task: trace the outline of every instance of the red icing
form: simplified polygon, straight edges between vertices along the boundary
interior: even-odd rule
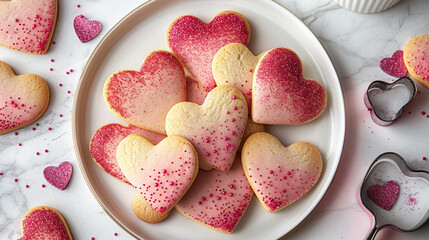
[[[23,236],[18,240],[42,240],[46,239],[67,240],[71,239],[71,235],[70,235],[67,227],[65,221],[62,220],[56,212],[49,208],[41,207],[29,211],[22,221],[22,228]]]
[[[253,191],[250,186],[244,174],[241,164],[241,160],[238,158],[231,169],[227,172],[222,172],[217,170],[205,171],[200,171],[194,183],[187,193],[176,206],[179,211],[186,216],[199,222],[223,232],[229,233],[233,231],[247,208],[253,195]]]
[[[258,123],[277,124],[301,124],[313,120],[322,113],[326,105],[327,97],[324,88],[317,82],[313,80],[305,79],[302,74],[302,64],[297,54],[291,50],[286,48],[275,48],[266,53],[261,59],[256,70],[253,85],[253,89],[252,116],[254,121]]]
[[[212,72],[212,60],[218,50],[227,44],[236,42],[247,45],[250,33],[245,20],[239,16],[233,13],[223,13],[216,16],[207,24],[203,22],[195,16],[183,16],[175,20],[170,27],[168,35],[168,43],[171,49],[181,60],[194,77],[201,81],[205,89],[209,91],[216,86]]]
[[[367,190],[367,194],[369,198],[370,199],[376,204],[382,208],[386,210],[390,210],[392,208],[396,201],[399,195],[399,186],[397,182],[393,181],[388,181],[382,186],[378,185],[374,185],[370,186]]]
[[[36,1],[24,0],[15,0],[13,1],[0,1],[0,14],[3,18],[0,22],[0,44],[4,45],[16,50],[39,54],[43,54],[49,46],[50,40],[54,30],[56,18],[56,0],[40,0]]]
[[[158,143],[167,136],[160,134],[156,133],[130,125],[125,127],[119,124],[108,124],[96,130],[92,138],[90,144],[90,153],[95,162],[105,171],[110,174],[116,178],[129,184],[128,180],[126,178],[120,169],[116,159],[116,150],[119,143],[127,136],[131,134],[136,133],[140,134],[146,137],[154,144],[158,144]],[[164,169],[163,172],[167,170]]]
[[[126,70],[117,72],[111,75],[106,83],[105,90],[105,98],[109,106],[113,112],[127,122],[136,126],[161,133],[165,133],[165,118],[168,111],[175,103],[186,101],[186,82],[184,70],[181,64],[173,54],[165,51],[156,51],[149,54],[146,58],[140,70],[141,71],[128,71]]]
[[[64,190],[67,186],[71,178],[73,170],[72,166],[70,162],[65,161],[61,163],[58,167],[50,166],[46,167],[43,172],[43,174],[46,180],[51,184],[57,188],[61,190]]]
[[[389,58],[385,58],[380,61],[380,68],[386,73],[392,76],[400,78],[406,76],[406,75],[408,71],[405,65],[403,58],[403,51],[401,50],[397,50],[391,55],[393,56]]]

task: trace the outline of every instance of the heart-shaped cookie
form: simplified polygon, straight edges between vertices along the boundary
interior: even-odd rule
[[[217,85],[229,85],[235,87],[240,90],[245,97],[248,105],[251,109],[252,89],[252,83],[254,71],[260,57],[253,55],[251,51],[244,45],[239,43],[232,43],[225,46],[218,51],[214,57],[213,62],[213,75]]]
[[[122,140],[117,148],[117,161],[122,171],[128,180],[152,207],[160,213],[164,213],[170,210],[186,192],[196,177],[198,169],[198,157],[194,148],[190,142],[183,138],[178,136],[171,136],[166,138],[156,145],[154,145],[142,135],[132,134]]]
[[[129,135],[135,133],[140,134],[148,138],[152,143],[157,144],[167,136],[157,133],[152,132],[132,125],[125,126],[114,123],[111,124],[107,124],[96,130],[92,137],[90,141],[90,153],[93,159],[99,167],[114,177],[126,183],[130,184],[120,169],[116,159],[116,151],[117,147],[122,140]]]
[[[370,199],[375,203],[382,208],[386,210],[390,210],[392,208],[396,201],[399,195],[399,186],[397,182],[393,181],[389,181],[380,186],[379,184],[371,185],[367,190],[367,194],[369,198]]]
[[[81,42],[84,43],[89,41],[98,36],[102,29],[102,24],[96,20],[88,21],[86,17],[82,15],[79,15],[75,17],[73,24],[76,34]]]
[[[403,52],[402,50],[398,50],[393,53],[391,57],[385,58],[383,58],[380,62],[380,68],[386,73],[392,76],[399,78],[404,77],[406,76],[408,71],[405,65],[403,58]]]
[[[212,60],[218,50],[229,43],[240,43],[247,45],[250,38],[250,28],[246,19],[239,13],[232,11],[224,11],[217,14],[209,23],[205,23],[198,18],[190,15],[182,16],[174,20],[168,29],[167,38],[169,47],[179,58],[192,75],[202,82],[204,88],[209,91],[216,86],[212,72]]]
[[[0,135],[17,129],[23,127],[32,123],[42,116],[47,108],[49,101],[49,89],[45,80],[39,76],[34,74],[28,74],[16,76],[10,66],[4,62],[0,61]]]
[[[322,159],[320,154],[316,147],[309,143],[305,142],[298,142],[286,147],[273,135],[263,132],[252,134],[243,145],[242,154],[242,158],[243,168],[246,174],[248,180],[260,202],[268,212],[275,212],[280,210],[304,196],[317,182],[322,172]]]
[[[186,77],[187,95],[187,101],[190,102],[192,102],[201,105],[203,104],[206,97],[209,91],[206,90],[199,81],[196,80],[191,77],[187,76],[189,77]]]
[[[405,64],[411,77],[427,88],[429,88],[429,35],[420,35],[413,38],[406,44],[403,55]]]
[[[73,172],[73,168],[71,163],[67,161],[63,161],[58,167],[53,166],[49,166],[44,169],[43,174],[46,180],[52,185],[57,188],[61,190],[64,190],[67,186],[71,178]]]
[[[237,157],[234,164],[228,172],[224,172],[216,170],[208,171],[200,171],[193,185],[177,205],[176,209],[185,216],[201,224],[222,232],[229,233],[233,232],[238,223],[245,212],[253,196],[253,191],[246,178],[242,168],[240,156]]]
[[[35,207],[28,211],[23,218],[21,226],[22,230],[22,237],[18,240],[43,240],[48,239],[69,240],[73,240],[73,238],[66,221],[60,212],[55,209],[51,207],[45,206],[38,206],[40,207]]]
[[[224,171],[228,171],[233,162],[246,126],[248,115],[248,110],[245,98],[238,89],[230,86],[219,86],[210,91],[203,105],[199,105],[194,103],[184,102],[175,105],[168,113],[166,120],[166,125],[167,135],[171,136],[175,135],[184,137],[192,143],[197,151],[199,160],[212,167]]]
[[[178,59],[172,53],[165,51],[153,51],[145,59],[140,71],[132,71],[124,70],[113,73],[107,80],[104,87],[104,98],[108,106],[114,114],[128,123],[143,128],[156,132],[165,134],[165,118],[169,109],[176,103],[186,101],[186,80],[184,70]]]
[[[313,120],[322,114],[326,106],[327,100],[327,95],[323,86],[315,80],[305,79],[302,74],[302,64],[297,54],[292,50],[285,48],[275,48],[264,53],[261,57],[256,67],[253,80],[252,115],[253,120],[257,123],[268,124],[278,124],[293,125],[306,123]]]
[[[57,16],[57,0],[13,0],[11,1],[0,1],[0,45],[2,45],[15,50],[37,54],[44,54],[48,50],[55,28]]]

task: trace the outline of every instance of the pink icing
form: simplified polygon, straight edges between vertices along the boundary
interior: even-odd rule
[[[194,77],[201,81],[205,89],[209,91],[216,86],[212,72],[212,61],[217,51],[227,44],[236,42],[247,45],[250,34],[248,27],[245,20],[239,16],[233,13],[223,13],[216,16],[207,24],[203,22],[195,16],[183,16],[174,21],[171,26],[168,35],[168,43],[171,49],[181,60]]]
[[[105,171],[116,178],[129,184],[130,184],[120,169],[120,168],[116,159],[116,150],[119,143],[127,136],[131,134],[136,133],[140,134],[148,138],[153,144],[157,144],[167,136],[136,127],[132,125],[127,126],[123,126],[119,124],[108,124],[104,126],[96,130],[96,131],[92,137],[90,144],[90,153],[95,162]]]
[[[409,50],[408,49],[409,56],[405,57],[404,60],[408,63],[407,65],[412,67],[412,69],[416,74],[420,76],[427,81],[429,81],[429,37],[424,36],[426,37],[417,38],[419,37],[417,37],[412,40],[413,41],[411,46]],[[408,43],[407,46],[408,48]]]
[[[71,178],[73,170],[72,165],[70,162],[64,161],[57,167],[53,166],[49,166],[44,169],[43,174],[45,179],[52,185],[57,188],[61,190],[64,190],[67,186]]]
[[[266,53],[260,60],[256,70],[253,85],[253,91],[252,114],[253,120],[258,123],[275,124],[298,124],[307,122],[313,120],[322,113],[326,105],[327,97],[324,88],[317,82],[313,80],[305,79],[302,74],[302,64],[297,54],[291,50],[286,48],[276,48]]]
[[[190,77],[186,77],[187,94],[187,98],[186,101],[195,103],[201,105],[203,104],[206,97],[208,93],[202,86],[201,83],[194,79]]]
[[[98,36],[102,29],[102,24],[96,20],[88,21],[83,15],[79,15],[75,17],[73,24],[76,34],[81,42],[85,43],[91,40],[97,36]],[[66,73],[69,74],[69,72]]]
[[[249,180],[252,184],[255,193],[258,197],[271,212],[278,210],[292,203],[300,198],[308,192],[315,184],[320,176],[321,170],[313,164],[304,162],[298,156],[296,157],[285,158],[269,151],[264,152],[253,152],[254,157],[247,161],[247,168]]]
[[[245,212],[253,195],[253,191],[248,183],[241,165],[241,161],[238,156],[233,166],[228,172],[224,172],[216,170],[208,171],[200,171],[193,185],[177,205],[176,208],[183,214],[198,222],[216,229],[223,232],[232,232]]]
[[[0,44],[7,46],[16,50],[41,54],[47,50],[51,36],[54,30],[56,18],[56,0],[40,0],[36,1],[32,0],[15,0],[13,1],[0,1],[0,7],[1,11],[0,18]]]
[[[149,54],[146,58],[142,66],[140,71],[120,71],[112,74],[106,83],[105,90],[106,101],[110,106],[111,110],[127,122],[142,128],[161,133],[165,133],[165,118],[168,111],[175,103],[186,101],[186,81],[183,67],[176,57],[170,53],[165,51],[156,51]]]
[[[40,209],[36,209],[25,216],[22,222],[22,226],[23,236],[18,240],[36,240],[51,239],[66,240],[71,239],[67,228],[65,224],[62,220],[57,213],[47,208],[42,208]]]
[[[48,103],[48,100],[44,98],[44,91],[47,91],[47,85],[34,84],[22,77],[26,75],[15,76],[9,66],[2,62],[0,62],[0,72],[7,76],[4,78],[0,78],[0,134],[18,128],[31,122],[41,115],[41,112],[45,110]]]
[[[378,185],[374,185],[370,186],[367,190],[367,194],[369,198],[370,199],[376,204],[382,208],[386,210],[390,210],[392,208],[396,201],[399,195],[399,186],[397,182],[393,181],[388,181],[382,186]]]
[[[380,68],[386,73],[392,76],[400,78],[406,76],[406,75],[408,71],[405,65],[403,58],[403,52],[402,50],[398,50],[393,53],[392,57],[388,58],[383,58],[380,62]]]
[[[219,96],[219,87],[214,89],[210,92],[202,106],[196,106],[189,102],[184,108],[173,108],[169,111],[175,114],[174,118],[170,113],[171,119],[167,120],[174,122],[168,130],[168,135],[176,135],[184,137],[192,143],[198,153],[199,160],[212,167],[224,171],[228,171],[233,162],[246,126],[248,113],[247,106],[243,98],[232,99],[232,95],[240,92],[234,88],[228,87],[233,90]],[[199,113],[195,114],[189,113],[190,109],[195,107],[199,108]],[[194,124],[186,124],[191,122]],[[231,135],[231,131],[235,132]]]
[[[143,154],[147,157],[146,161],[138,159],[134,162],[121,165],[121,161],[119,164],[127,179],[131,182],[134,187],[146,200],[154,209],[160,213],[167,211],[172,208],[188,189],[192,183],[196,174],[198,160],[193,148],[190,144],[181,143],[177,143],[170,137],[165,139],[151,149],[147,149]],[[131,154],[135,154],[145,148],[135,144]],[[126,164],[132,164],[129,166]]]

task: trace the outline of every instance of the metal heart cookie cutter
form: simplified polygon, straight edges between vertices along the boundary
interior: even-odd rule
[[[374,239],[379,230],[385,227],[392,227],[399,230],[407,232],[416,230],[428,221],[429,215],[429,172],[423,171],[415,171],[410,169],[403,158],[396,153],[390,152],[382,154],[375,159],[364,178],[360,189],[359,202],[361,207],[371,218],[372,227],[366,237],[367,240]]]
[[[389,83],[381,81],[375,81],[370,84],[364,98],[365,104],[371,113],[371,117],[375,123],[382,126],[386,126],[392,124],[396,119],[400,117],[403,108],[411,102],[414,98],[416,96],[417,90],[416,84],[409,78],[403,77],[392,83]]]

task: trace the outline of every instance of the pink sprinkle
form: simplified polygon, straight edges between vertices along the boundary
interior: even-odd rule
[[[156,187],[160,186],[158,185],[160,184],[156,182],[154,185]]]
[[[39,124],[37,123],[34,125],[39,126]]]
[[[198,205],[202,205],[202,201],[198,201]]]
[[[14,182],[18,182],[18,178],[17,180],[15,177]]]
[[[54,59],[49,60],[52,62],[54,62]]]
[[[22,144],[20,143],[17,145],[22,146]]]
[[[162,173],[166,174],[164,173],[167,173],[167,171],[168,170],[164,169],[163,168]]]
[[[42,184],[42,188],[45,188],[45,184]]]
[[[427,160],[427,158],[426,157],[422,157],[422,160]]]
[[[46,152],[44,153],[48,153],[48,149],[43,150]]]
[[[63,86],[61,82],[59,85],[61,88]]]
[[[70,92],[72,91],[67,91],[68,94],[72,93]]]
[[[421,111],[421,115],[426,115],[426,112],[425,111]]]
[[[17,107],[18,105],[17,104],[13,104],[13,107]]]
[[[73,69],[70,69],[69,72],[73,72]]]
[[[222,198],[219,196],[217,196],[216,199],[219,200]]]
[[[80,8],[80,5],[78,3],[77,8]]]
[[[225,113],[230,114],[230,112],[228,111]]]
[[[53,42],[51,43],[55,45],[56,42],[55,41],[51,41]]]
[[[233,131],[231,131],[230,134],[233,135],[236,133]]]
[[[29,185],[25,185],[26,188],[29,188]]]
[[[222,191],[221,194],[224,195],[227,193],[224,191]]]
[[[233,193],[229,193],[229,195],[231,198],[234,194]]]
[[[66,73],[67,74],[69,74],[68,70]]]
[[[50,127],[47,129],[50,131],[53,129]]]
[[[289,175],[292,173],[289,171],[287,171],[286,174]]]
[[[233,110],[237,110],[237,107],[235,106],[234,105]]]
[[[94,236],[93,238],[92,236],[91,240],[95,240]]]
[[[218,151],[215,149],[214,148],[213,153],[216,153]]]
[[[207,138],[204,140],[207,144],[209,142],[209,138]]]
[[[40,153],[38,152],[36,152],[36,155],[40,155]]]
[[[271,170],[269,172],[270,174],[274,174],[272,173],[275,171]]]
[[[209,156],[210,154],[211,153],[207,152],[206,151],[205,156]]]
[[[114,236],[118,236],[118,234],[116,233],[114,233]]]
[[[205,201],[207,199],[205,197],[201,197],[201,201]]]
[[[232,99],[236,99],[236,96],[234,95],[233,94]]]
[[[173,180],[172,182],[171,180],[169,183],[170,186],[173,186],[174,184]]]
[[[4,175],[2,174],[4,173],[0,172],[0,176]]]
[[[236,120],[233,118],[232,117],[231,122],[234,122]]]
[[[251,95],[251,92],[249,91],[248,90],[246,94],[248,95]]]
[[[250,69],[249,72],[253,72],[253,69]]]
[[[230,147],[230,146],[229,142],[227,145],[226,143],[226,147]]]
[[[63,115],[61,114],[58,116],[63,117]]]
[[[235,187],[233,186],[235,185],[231,184],[228,186],[232,189]]]
[[[34,127],[31,129],[34,131],[37,129]]]
[[[14,135],[18,135],[18,132],[15,132]]]
[[[50,68],[50,71],[53,71],[53,68]]]

